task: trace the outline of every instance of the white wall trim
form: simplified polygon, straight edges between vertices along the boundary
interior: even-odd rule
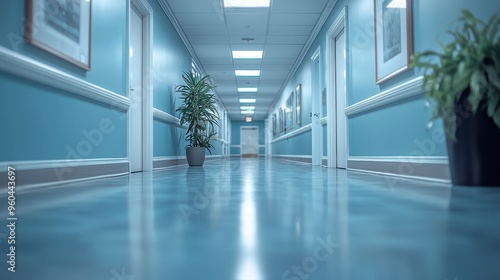
[[[307,124],[309,125],[302,126],[301,128],[294,130],[291,132],[278,137],[271,141],[271,145],[272,144],[288,139],[296,136],[306,132],[312,130],[312,124]]]
[[[17,170],[30,170],[58,168],[71,167],[75,167],[97,165],[117,164],[128,163],[128,158],[103,158],[101,159],[78,159],[66,160],[68,159],[60,160],[48,160],[26,161],[0,162],[0,170],[7,170],[8,165],[9,166],[13,167]]]
[[[406,179],[432,182],[444,184],[442,185],[446,187],[451,187],[451,180],[447,179],[443,179],[427,177],[413,176],[404,175],[400,175],[392,173],[373,171],[358,169],[349,168],[348,170],[358,172],[365,173],[387,177]],[[388,179],[389,182],[394,181],[395,183],[394,179]]]
[[[154,157],[153,160],[156,161],[173,160],[177,160],[186,159],[186,157],[184,156],[162,156],[160,157]]]
[[[424,93],[423,84],[423,78],[424,77],[420,76],[416,78],[382,92],[364,100],[352,105],[347,107],[345,111],[348,117],[365,112],[369,110],[388,105],[411,97]]]
[[[173,125],[177,127],[181,127],[180,123],[180,119],[169,114],[161,110],[154,108],[153,111],[153,117],[157,119],[165,122],[169,124]]]
[[[109,105],[113,108],[125,111],[130,107],[130,100],[126,97],[71,75],[53,67],[23,55],[10,50],[4,47],[0,46],[0,70],[8,73],[14,75],[68,92],[74,94]]]
[[[349,156],[348,160],[351,161],[377,162],[399,162],[403,163],[422,164],[449,164],[448,157],[446,156],[427,156],[421,157],[399,156]]]
[[[414,178],[430,180],[449,181],[450,176],[449,171],[449,166],[448,157],[444,156],[426,156],[422,157],[400,156],[351,156],[348,160],[348,169],[353,170],[374,173],[378,174],[396,176],[406,178]]]

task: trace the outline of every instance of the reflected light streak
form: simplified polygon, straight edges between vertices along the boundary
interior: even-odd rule
[[[244,178],[243,199],[241,206],[240,217],[240,241],[241,245],[240,250],[241,250],[240,257],[241,260],[239,266],[236,279],[243,280],[258,280],[263,279],[256,252],[257,251],[256,234],[256,209],[253,193],[254,182],[249,178]]]

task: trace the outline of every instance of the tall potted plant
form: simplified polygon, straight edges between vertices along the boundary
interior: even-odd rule
[[[500,43],[500,14],[496,14],[486,23],[475,17],[468,11],[462,11],[458,25],[455,30],[449,31],[452,36],[452,41],[446,45],[442,44],[441,52],[427,51],[415,54],[411,65],[424,68],[424,85],[427,91],[427,97],[434,101],[433,119],[442,117],[447,137],[447,145],[449,157],[451,178],[454,185],[482,186],[500,186],[500,173],[498,162],[500,158]]]
[[[211,149],[214,148],[210,141],[216,134],[214,129],[218,124],[219,117],[216,105],[216,97],[211,92],[214,87],[208,82],[210,75],[202,76],[196,72],[192,71],[184,72],[182,76],[185,84],[176,87],[176,92],[181,93],[182,105],[176,110],[180,116],[180,124],[187,127],[185,140],[189,142],[186,148],[186,155],[189,166],[202,166],[205,159],[205,148],[211,155]]]

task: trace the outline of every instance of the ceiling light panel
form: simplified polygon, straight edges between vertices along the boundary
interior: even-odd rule
[[[258,88],[238,88],[238,92],[243,93],[254,93],[258,91]]]
[[[239,99],[240,103],[256,103],[256,99]]]
[[[252,8],[265,7],[269,7],[270,5],[270,0],[224,0],[224,6],[227,8]]]
[[[260,70],[235,70],[235,75],[238,76],[250,76],[255,77],[260,76]]]
[[[242,111],[251,110],[255,110],[255,106],[241,106],[240,108]]]
[[[263,51],[232,51],[233,57],[235,59],[262,59],[263,55]]]

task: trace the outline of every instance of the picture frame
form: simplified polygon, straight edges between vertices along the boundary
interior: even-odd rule
[[[293,128],[294,124],[294,96],[295,96],[294,92],[291,92],[286,102],[285,115],[285,126],[286,130],[289,130]]]
[[[296,102],[296,108],[295,113],[296,119],[296,123],[299,127],[301,125],[302,117],[301,109],[302,101],[302,95],[301,84],[298,84],[296,88],[296,94],[295,92]]]
[[[284,112],[283,108],[280,108],[279,111],[279,132],[285,131],[284,130]]]
[[[277,126],[276,113],[273,113],[272,116],[272,128],[273,136],[277,134]]]
[[[29,43],[68,61],[86,70],[90,70],[91,52],[91,10],[92,0],[26,0],[26,14],[25,31],[26,41]]]
[[[374,0],[375,38],[375,53],[376,75],[376,84],[379,84],[409,69],[411,55],[413,51],[412,17],[412,0]]]

